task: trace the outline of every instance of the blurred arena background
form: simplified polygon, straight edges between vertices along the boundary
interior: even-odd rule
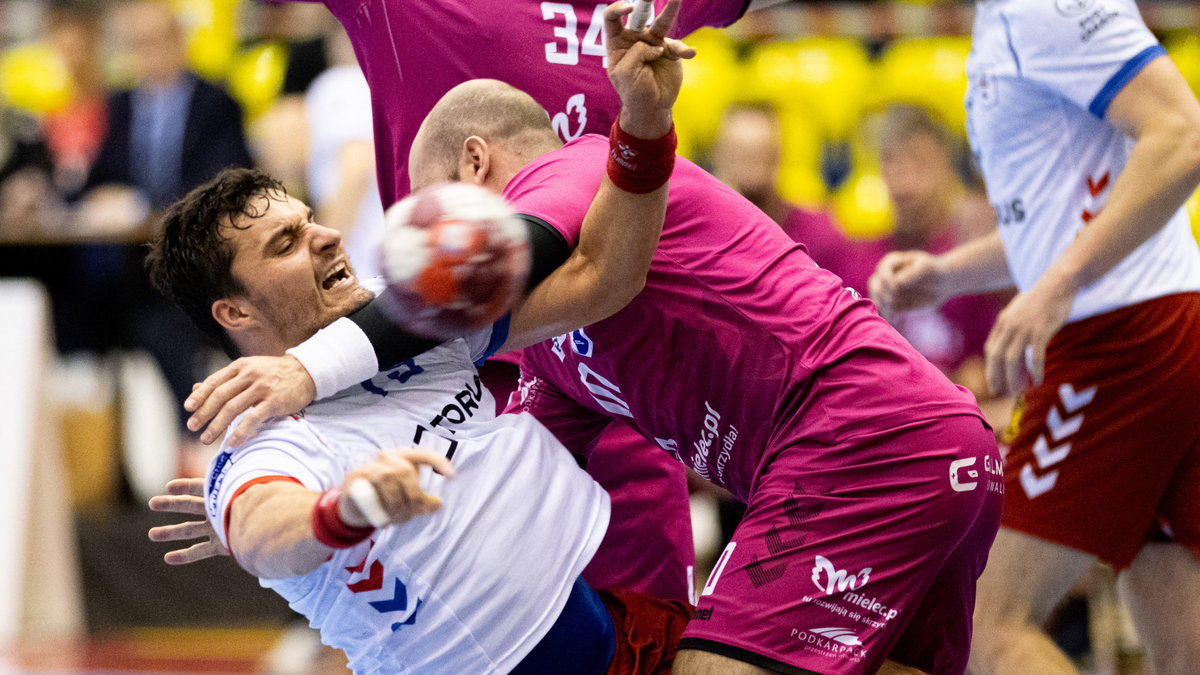
[[[113,2],[0,0],[0,317],[0,454],[0,673],[151,672],[193,673],[302,672],[307,652],[290,652],[300,666],[270,657],[293,616],[284,604],[225,558],[176,569],[160,562],[169,546],[147,542],[146,529],[171,520],[151,514],[143,505],[169,478],[202,473],[207,456],[179,424],[176,373],[204,373],[220,362],[216,352],[172,353],[162,342],[170,322],[149,311],[136,252],[153,225],[154,205],[135,195],[89,192],[88,176],[105,132],[105,95],[134,82],[139,65]],[[966,189],[976,189],[965,144],[963,100],[972,3],[913,0],[906,2],[795,2],[747,16],[728,31],[704,30],[688,40],[697,48],[676,113],[682,154],[738,181],[736,167],[722,169],[718,150],[730,107],[770,112],[779,136],[769,136],[778,155],[777,198],[827,216],[844,246],[856,247],[892,237],[898,214],[880,163],[890,105],[914,104],[947,129],[953,169]],[[172,0],[171,7],[182,23],[189,69],[228,93],[241,107],[252,163],[282,177],[295,195],[312,197],[307,89],[321,72],[337,64],[336,24],[321,5],[274,6],[239,0]],[[1137,640],[1115,597],[1110,572],[1100,568],[1055,620],[1054,636],[1089,673],[1141,673]],[[1192,1],[1144,0],[1140,10],[1192,87],[1200,94],[1200,7]],[[721,549],[721,501],[701,492],[696,498],[697,541],[702,559]],[[1200,193],[1189,202],[1194,232],[1200,222]]]

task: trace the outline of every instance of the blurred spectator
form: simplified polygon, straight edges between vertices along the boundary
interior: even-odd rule
[[[74,308],[60,337],[65,349],[80,348],[102,351],[115,347],[142,347],[151,353],[159,364],[179,404],[177,408],[181,425],[186,418],[181,406],[196,378],[197,359],[207,353],[199,334],[176,308],[150,288],[141,267],[142,250],[136,243],[145,234],[155,212],[227,166],[250,167],[251,159],[245,142],[241,109],[227,93],[187,70],[184,32],[166,1],[124,2],[117,9],[117,27],[130,56],[135,78],[135,88],[111,94],[108,101],[108,129],[88,179],[80,211],[80,225],[85,235],[131,242],[81,246],[77,263]]]
[[[133,89],[114,93],[109,100],[108,130],[86,187],[117,185],[133,189],[149,209],[160,209],[228,166],[250,167],[251,160],[244,136],[242,114],[238,105],[225,91],[205,81],[187,69],[185,35],[179,22],[166,1],[124,2],[119,8],[119,25],[125,45],[130,51],[136,84]],[[146,214],[130,211],[125,213],[133,224],[143,220]]]
[[[837,274],[849,285],[865,293],[866,281],[879,255],[877,244],[848,240],[826,212],[808,210],[787,202],[778,192],[777,187],[781,158],[780,127],[776,111],[769,104],[737,103],[726,107],[711,153],[712,172],[721,180],[744,196],[775,220],[789,237],[805,246],[809,254],[820,266]]]
[[[14,110],[0,107],[0,241],[20,241],[32,237],[43,225],[45,206],[52,201],[52,188],[50,182],[52,166],[49,152],[35,120]]]
[[[964,180],[959,161],[965,154],[960,142],[947,128],[918,106],[892,105],[883,114],[880,135],[881,172],[894,207],[895,225],[892,235],[883,241],[869,269],[864,270],[868,276],[878,261],[888,250],[921,250],[939,254],[967,241],[995,230],[994,216],[976,176]],[[973,391],[993,427],[999,430],[1007,425],[1011,402],[1007,399],[996,400],[988,393],[984,377],[983,346],[989,332],[1009,295],[995,293],[955,298],[938,307],[899,313],[891,319],[898,331],[925,356],[957,383]]]
[[[895,229],[889,237],[872,241],[849,240],[825,212],[805,210],[784,200],[776,189],[780,163],[780,127],[776,113],[769,105],[733,104],[727,108],[711,154],[713,173],[769,214],[793,240],[801,242],[819,265],[839,275],[849,286],[867,294],[868,280],[879,260],[890,250],[922,249],[939,253],[994,229],[994,217],[975,177],[964,181],[957,162],[963,155],[953,134],[919,107],[904,105],[889,106],[882,117],[880,145],[882,174],[895,208]],[[995,429],[1007,426],[1010,400],[991,401],[983,379],[983,342],[1006,298],[999,295],[959,297],[938,308],[904,313],[893,319],[899,332],[955,382],[973,391]]]
[[[334,24],[327,39],[331,67],[315,79],[306,96],[307,117],[309,129],[308,181],[310,200],[316,210],[318,222],[338,230],[343,234],[346,248],[359,278],[368,278],[379,274],[377,246],[383,227],[383,213],[376,179],[370,92],[366,79],[357,63],[349,38],[339,25]]]
[[[52,6],[47,18],[47,38],[66,64],[72,79],[73,96],[66,108],[47,116],[43,121],[43,127],[54,165],[55,182],[62,193],[77,194],[82,188],[105,136],[107,121],[107,100],[101,63],[100,50],[102,16],[97,3],[72,0]]]

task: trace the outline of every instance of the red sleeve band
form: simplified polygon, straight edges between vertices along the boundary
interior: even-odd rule
[[[375,531],[373,527],[354,527],[346,524],[338,514],[338,505],[343,492],[337,486],[324,491],[314,506],[311,520],[314,536],[320,543],[335,549],[344,549],[355,545],[366,539]]]
[[[635,194],[646,194],[658,189],[667,182],[674,168],[677,139],[674,124],[666,135],[657,139],[642,139],[630,135],[620,128],[618,122],[614,122],[610,134],[610,149],[607,171],[610,180],[620,189]]]

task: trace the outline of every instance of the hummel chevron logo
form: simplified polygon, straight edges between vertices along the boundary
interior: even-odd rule
[[[368,604],[381,613],[407,610],[408,602],[407,586],[397,577],[394,584],[393,597],[389,599],[368,602]]]
[[[1089,404],[1094,399],[1097,389],[1096,385],[1076,393],[1071,383],[1064,383],[1058,389],[1059,397],[1065,411],[1070,414]]]
[[[384,569],[383,564],[378,560],[374,560],[370,567],[368,577],[361,579],[356,582],[347,584],[347,588],[353,593],[359,593],[373,591],[382,588],[384,575]]]
[[[1027,464],[1022,467],[1019,478],[1023,489],[1029,499],[1033,499],[1043,494],[1051,489],[1055,486],[1059,472],[1056,470],[1040,477],[1035,474],[1033,470],[1032,464]]]
[[[1083,414],[1075,415],[1064,420],[1059,413],[1056,407],[1052,406],[1046,421],[1047,426],[1055,442],[1060,441],[1078,431],[1082,424],[1084,418]]]
[[[1090,176],[1086,177],[1089,194],[1093,197],[1095,197],[1105,190],[1110,180],[1110,172],[1106,172],[1099,180],[1094,182]]]
[[[1033,451],[1039,468],[1044,469],[1048,468],[1061,461],[1067,457],[1071,449],[1071,443],[1066,443],[1055,448],[1051,449],[1045,439],[1044,435],[1039,435],[1034,444]]]

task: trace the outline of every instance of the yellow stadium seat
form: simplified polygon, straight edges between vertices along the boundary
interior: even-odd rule
[[[189,61],[196,72],[212,81],[220,81],[227,76],[237,50],[237,22],[238,10],[241,0],[173,0],[172,5],[181,19],[187,34],[187,49]]]
[[[697,57],[684,63],[684,82],[674,110],[674,115],[682,155],[693,158],[689,153],[710,145],[716,135],[724,109],[733,98],[742,76],[733,45],[724,33],[711,29],[705,29],[690,35],[686,42],[697,49]]]
[[[258,45],[247,49],[236,55],[231,66],[228,77],[228,85],[230,93],[242,105],[248,120],[253,120],[268,110],[281,93],[287,62],[286,50],[281,44],[272,42]]]
[[[0,56],[0,97],[13,107],[35,115],[54,113],[64,108],[72,100],[74,87],[68,67],[56,50],[46,43],[31,43],[9,49]]]
[[[749,58],[749,75],[745,90],[749,95],[775,102],[782,109],[792,108],[803,113],[817,125],[823,137],[836,140],[845,139],[851,133],[864,107],[871,80],[871,66],[866,50],[858,41],[846,38],[812,37],[791,41],[769,43],[756,48]]]
[[[793,110],[785,109],[780,111],[781,162],[778,188],[781,195],[787,200],[807,207],[816,208],[823,204],[828,191],[821,174],[822,146],[821,131],[809,118]]]
[[[835,217],[845,234],[852,239],[867,240],[878,239],[890,233],[893,225],[893,214],[885,183],[876,169],[867,167],[855,169],[833,196],[833,208]]]
[[[939,117],[947,126],[961,135],[965,133],[965,114],[964,101],[967,84],[965,65],[970,49],[970,38],[955,36],[899,39],[888,46],[877,63],[875,85],[872,89],[872,107],[879,107],[891,103],[909,103],[923,106]]]

